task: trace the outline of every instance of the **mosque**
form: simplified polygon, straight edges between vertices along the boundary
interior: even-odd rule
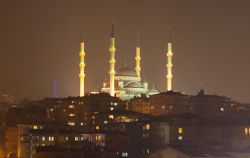
[[[117,71],[115,71],[115,62],[116,64],[115,56],[116,51],[115,42],[114,25],[112,24],[111,34],[110,39],[110,45],[109,50],[110,54],[109,65],[110,63],[109,76],[109,81],[104,81],[103,86],[100,91],[105,93],[109,93],[112,96],[118,97],[123,100],[129,100],[135,97],[139,97],[142,95],[148,96],[160,93],[159,91],[153,87],[149,90],[149,85],[145,78],[144,82],[140,76],[141,70],[140,62],[141,64],[140,48],[139,41],[137,44],[135,55],[135,68],[133,69],[129,68],[126,64],[123,68],[121,68]],[[79,63],[80,72],[79,76],[80,80],[80,97],[84,96],[84,80],[85,76],[84,71],[85,66],[84,59],[85,54],[84,47],[84,43],[81,38],[79,57],[80,55],[80,65]],[[172,65],[171,61],[172,57],[172,45],[169,41],[168,48],[167,57],[168,61],[166,65],[168,73],[166,76],[167,82],[167,90],[170,91],[172,90]]]

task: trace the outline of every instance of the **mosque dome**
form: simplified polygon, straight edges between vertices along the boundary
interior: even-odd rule
[[[123,87],[125,88],[144,88],[140,83],[136,82],[130,82],[132,83],[128,83],[128,84]]]
[[[153,88],[149,90],[148,94],[151,95],[158,94],[160,92],[158,90],[154,88],[154,85]]]
[[[127,67],[126,67],[119,69],[116,74],[116,76],[126,76],[137,77],[137,75],[135,71],[134,70]]]

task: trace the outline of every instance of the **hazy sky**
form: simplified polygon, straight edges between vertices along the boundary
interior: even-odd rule
[[[53,96],[53,79],[56,78],[58,82],[58,96],[79,95],[79,80],[78,75],[80,28],[84,27],[84,37],[86,45],[86,92],[101,86],[104,79],[108,77],[109,39],[112,20],[114,22],[117,47],[116,57],[117,61],[116,69],[121,68],[126,61],[130,67],[134,69],[135,63],[136,32],[140,32],[141,39],[142,75],[147,77],[151,87],[154,82],[156,89],[164,90],[166,86],[165,76],[166,72],[166,49],[168,37],[168,27],[171,27],[174,45],[173,70],[174,79],[173,83],[175,91],[182,91],[194,95],[200,88],[204,88],[208,93],[228,96],[240,101],[250,101],[250,18],[250,0],[87,0],[0,0],[0,90],[15,90],[22,91],[26,90],[30,93],[42,96]]]

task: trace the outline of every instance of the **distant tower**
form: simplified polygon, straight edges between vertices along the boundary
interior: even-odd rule
[[[135,70],[138,77],[140,77],[141,66],[140,65],[141,58],[140,53],[140,43],[139,39],[140,41],[139,37],[139,33],[137,36],[137,43],[136,50],[136,54],[135,58],[136,64]]]
[[[57,82],[55,78],[53,81],[53,97],[55,98],[59,97],[57,95]]]
[[[173,57],[172,48],[172,43],[171,36],[169,33],[169,37],[168,46],[167,46],[168,48],[166,56],[167,56],[167,63],[166,65],[167,69],[167,73],[166,77],[167,81],[167,91],[171,91],[172,89],[172,77],[173,79],[172,70],[173,65],[172,62],[172,55]]]
[[[109,47],[110,55],[110,60],[109,58],[110,68],[109,72],[110,78],[110,94],[111,96],[115,96],[115,61],[116,63],[115,56],[115,50],[116,52],[115,43],[114,28],[114,24],[112,24],[111,34],[110,41],[110,49]]]
[[[80,48],[80,52],[79,54],[80,58],[79,69],[80,67],[80,72],[79,76],[80,80],[80,97],[83,97],[85,93],[84,90],[84,85],[85,73],[84,68],[85,70],[85,64],[84,60],[85,54],[84,46],[83,37],[83,29],[81,32]]]

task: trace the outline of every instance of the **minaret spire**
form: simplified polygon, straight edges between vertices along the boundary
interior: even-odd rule
[[[109,72],[110,78],[110,94],[111,96],[115,96],[115,82],[114,84],[115,80],[114,82],[115,74],[115,61],[116,63],[115,56],[115,50],[116,52],[115,43],[114,27],[114,24],[112,23],[111,33],[110,42],[110,49],[109,47],[110,55],[110,60],[109,58],[110,68]]]
[[[79,76],[80,80],[80,97],[83,97],[85,93],[84,88],[85,71],[85,60],[84,62],[85,54],[85,47],[83,39],[83,28],[81,31],[80,49],[80,53],[79,54],[80,58],[79,69],[80,67],[80,72]]]
[[[140,53],[140,43],[139,32],[137,35],[137,39],[136,54],[135,59],[136,63],[135,70],[138,77],[140,77],[141,66],[140,65],[141,58]]]
[[[172,77],[173,79],[172,70],[173,65],[172,62],[172,55],[173,57],[172,48],[172,41],[170,32],[170,28],[169,31],[169,38],[167,46],[167,48],[168,46],[166,55],[167,57],[167,63],[166,65],[167,69],[167,73],[166,77],[167,81],[167,91],[171,91],[172,89]]]

